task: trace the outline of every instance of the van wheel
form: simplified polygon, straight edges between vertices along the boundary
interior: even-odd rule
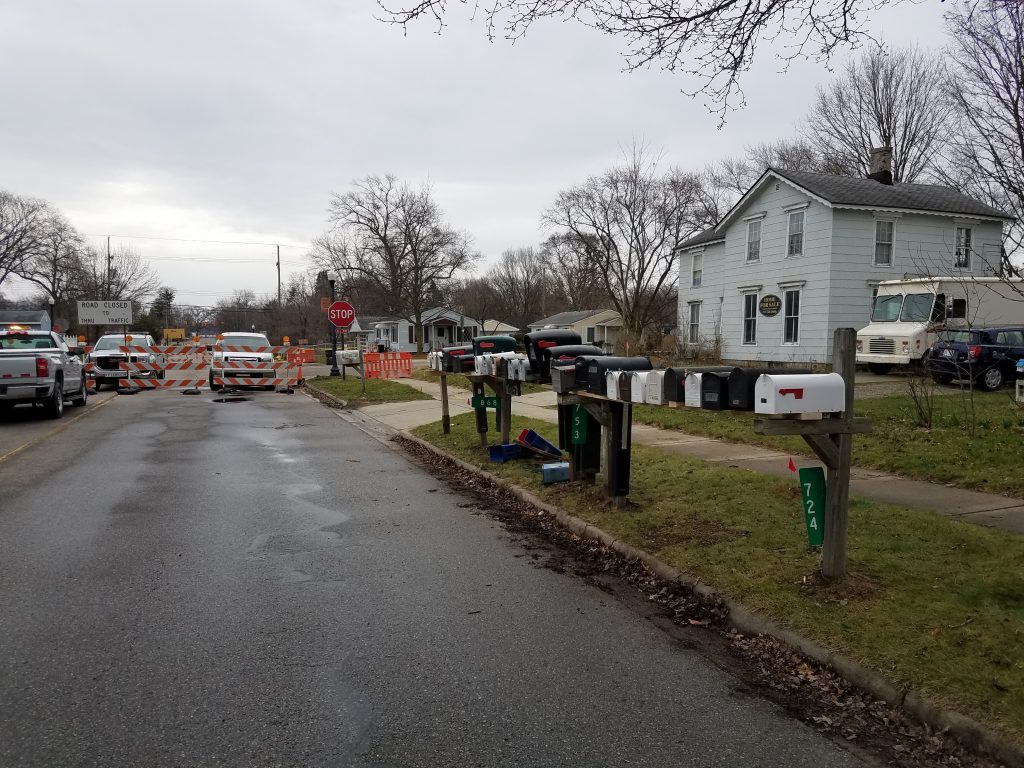
[[[53,392],[44,404],[44,413],[47,418],[58,419],[62,417],[64,412],[63,381],[61,377],[56,377],[54,384]]]
[[[996,391],[1002,387],[1004,379],[1003,372],[999,366],[995,366],[985,371],[979,378],[978,382],[981,388],[986,391]]]
[[[892,369],[892,364],[874,363],[869,363],[868,368],[870,372],[876,375],[887,375]]]

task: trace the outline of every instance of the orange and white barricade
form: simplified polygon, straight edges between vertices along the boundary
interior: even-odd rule
[[[227,357],[234,354],[243,356],[247,353],[252,354],[272,354],[274,358],[273,362],[253,360],[226,360],[218,364],[218,370],[222,371],[222,375],[213,375],[210,380],[215,388],[227,388],[249,386],[273,387],[275,389],[288,390],[303,383],[302,365],[307,356],[311,359],[312,351],[289,346],[259,347],[216,345],[213,351]],[[267,372],[273,372],[268,377]]]
[[[412,355],[408,352],[386,352],[382,353],[363,353],[363,366],[364,374],[367,379],[387,379],[408,378],[412,377]]]
[[[200,389],[212,385],[217,389],[245,386],[272,386],[276,389],[290,388],[303,383],[302,363],[312,357],[312,350],[284,346],[255,348],[216,346],[211,351],[204,345],[191,345],[156,347],[151,348],[127,345],[120,348],[128,360],[119,366],[127,375],[119,382],[122,387],[140,389]],[[270,353],[276,358],[272,361],[230,360],[231,352],[244,357],[245,353]],[[218,362],[216,372],[220,375],[214,375],[213,358],[215,352],[226,353],[229,359]],[[143,362],[137,359],[143,355],[162,358],[163,362]],[[268,371],[272,371],[272,375],[264,375]]]

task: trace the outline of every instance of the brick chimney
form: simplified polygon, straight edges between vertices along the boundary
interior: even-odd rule
[[[886,147],[871,148],[870,153],[870,171],[867,177],[886,185],[893,185],[893,178],[891,169],[892,163],[892,151],[891,147],[885,146]]]

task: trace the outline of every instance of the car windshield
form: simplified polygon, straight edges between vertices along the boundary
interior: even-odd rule
[[[924,293],[922,294],[908,294],[905,298],[900,318],[901,322],[921,322],[928,321],[931,316],[931,312],[935,297],[933,293]]]
[[[898,319],[903,297],[902,293],[893,295],[878,295],[874,300],[871,316],[872,322],[894,322]]]
[[[132,341],[126,342],[124,336],[111,336],[109,337],[101,337],[96,343],[94,347],[94,351],[115,350],[119,350],[121,346],[125,346],[129,344],[133,346],[139,346],[139,343],[133,339]]]
[[[229,347],[238,347],[259,348],[271,346],[268,339],[264,336],[225,334],[223,338],[219,343],[224,346]]]
[[[940,343],[952,343],[977,344],[981,342],[981,335],[978,331],[962,330],[956,330],[954,331],[948,331],[940,335],[939,340]]]
[[[0,336],[0,349],[18,350],[31,349],[52,349],[57,347],[49,333],[30,333],[20,332],[18,333],[7,333]]]

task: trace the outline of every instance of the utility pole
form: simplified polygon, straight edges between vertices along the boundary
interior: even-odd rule
[[[278,307],[280,308],[282,299],[281,290],[281,274],[280,251],[280,245],[276,246],[277,259],[276,263],[277,271],[277,291]]]
[[[107,239],[107,245],[106,251],[107,262],[106,285],[105,297],[108,301],[110,299],[111,287],[112,260],[110,237],[108,234]]]

